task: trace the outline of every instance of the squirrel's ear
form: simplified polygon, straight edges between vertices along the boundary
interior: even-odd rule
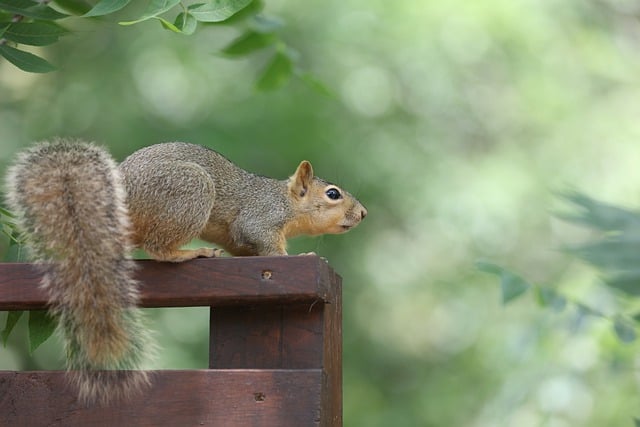
[[[290,177],[289,184],[289,190],[298,196],[302,197],[306,194],[313,178],[313,169],[311,163],[305,160],[299,164],[299,165],[294,175]]]

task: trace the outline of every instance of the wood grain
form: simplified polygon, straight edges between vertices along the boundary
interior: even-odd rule
[[[148,393],[112,407],[85,407],[76,401],[75,394],[67,385],[63,372],[0,372],[0,426],[63,426],[67,427],[82,426],[128,427],[143,426],[157,427],[198,426],[234,427],[243,426],[280,427],[299,427],[320,425],[321,385],[322,370],[190,370],[186,371],[158,371],[153,373],[153,386]]]
[[[242,257],[206,259],[198,259],[182,263],[164,263],[152,261],[137,261],[139,268],[136,276],[141,282],[141,307],[173,307],[241,305],[263,303],[276,300],[287,302],[325,300],[333,290],[327,289],[327,283],[319,279],[331,269],[326,261],[316,256],[290,256],[286,257]],[[0,310],[26,310],[46,308],[46,294],[38,287],[41,275],[33,264],[22,263],[0,263]]]
[[[262,305],[247,307],[230,307],[212,308],[211,313],[210,340],[210,368],[223,369],[250,368],[286,369],[322,368],[323,364],[323,343],[324,339],[323,318],[324,303],[274,307]]]

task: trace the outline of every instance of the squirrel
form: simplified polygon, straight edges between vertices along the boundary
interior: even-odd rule
[[[200,257],[221,256],[222,250],[212,248],[180,249],[195,237],[218,245],[233,256],[267,256],[286,255],[286,239],[294,236],[344,233],[357,225],[367,216],[367,209],[353,196],[335,185],[314,176],[311,162],[302,161],[292,176],[284,180],[273,179],[245,171],[212,149],[189,143],[171,142],[148,146],[133,153],[118,165],[106,150],[92,143],[59,139],[52,142],[42,142],[20,153],[7,174],[7,202],[15,213],[31,253],[44,272],[41,286],[46,290],[52,315],[57,319],[65,347],[69,374],[82,402],[104,405],[136,395],[150,385],[150,377],[141,367],[153,352],[154,344],[137,308],[139,283],[132,278],[135,265],[128,255],[133,248],[141,248],[157,261],[180,262]]]

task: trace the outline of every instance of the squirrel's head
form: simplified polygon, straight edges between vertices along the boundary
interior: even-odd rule
[[[311,163],[305,160],[300,163],[295,172],[289,179],[287,183],[294,209],[294,218],[286,226],[285,234],[289,237],[302,234],[314,235],[325,234],[336,234],[343,233],[358,225],[367,214],[366,208],[352,195],[339,187],[333,184],[314,176],[313,169]]]

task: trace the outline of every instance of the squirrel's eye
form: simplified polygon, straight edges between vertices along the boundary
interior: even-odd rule
[[[338,189],[334,188],[329,188],[331,189],[326,190],[325,195],[326,193],[327,197],[333,200],[337,200],[341,198],[342,196]]]

